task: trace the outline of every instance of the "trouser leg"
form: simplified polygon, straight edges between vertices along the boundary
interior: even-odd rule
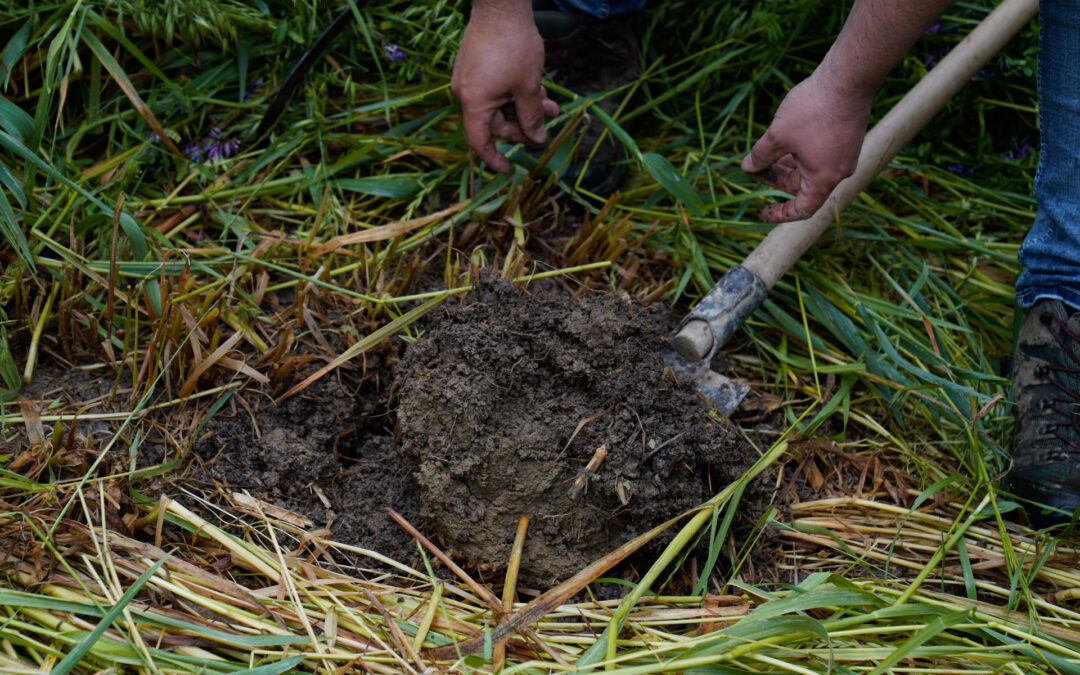
[[[1035,194],[1038,204],[1036,219],[1020,250],[1019,256],[1023,269],[1017,284],[1017,300],[1022,307],[1029,307],[1041,298],[1057,299],[1080,309],[1080,0],[1041,0],[1038,69],[1038,94],[1040,129],[1040,155],[1035,184]]]
[[[551,0],[564,11],[584,13],[602,19],[606,19],[614,16],[642,10],[647,0]]]

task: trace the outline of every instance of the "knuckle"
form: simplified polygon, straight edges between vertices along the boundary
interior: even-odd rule
[[[460,101],[463,107],[469,108],[474,107],[480,101],[481,97],[474,87],[463,84],[455,85],[451,82],[451,91]]]

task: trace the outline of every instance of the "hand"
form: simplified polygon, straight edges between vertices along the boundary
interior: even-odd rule
[[[807,218],[822,206],[837,184],[854,172],[869,118],[873,92],[853,92],[837,86],[816,72],[791,90],[782,102],[765,134],[754,145],[742,163],[742,168],[760,181],[794,195],[794,199],[765,207],[760,216],[763,221],[776,223]]]
[[[488,166],[499,172],[508,172],[511,163],[494,148],[493,137],[517,143],[542,143],[546,140],[545,117],[558,115],[558,105],[549,99],[541,82],[544,60],[543,42],[533,22],[529,3],[524,3],[525,11],[475,11],[466,29],[453,69],[451,88],[462,104],[465,131],[469,145]]]

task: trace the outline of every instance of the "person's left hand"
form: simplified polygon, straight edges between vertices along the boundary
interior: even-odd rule
[[[765,207],[761,213],[761,220],[777,223],[807,218],[822,206],[837,184],[854,172],[870,115],[873,92],[853,92],[837,86],[824,76],[815,73],[792,89],[783,100],[766,132],[754,145],[742,163],[742,168],[759,181],[793,195],[794,199]]]
[[[453,69],[451,88],[462,104],[463,122],[468,144],[489,167],[500,172],[510,171],[510,161],[495,148],[494,139],[500,138],[516,143],[543,143],[546,139],[544,119],[558,114],[558,105],[549,99],[541,81],[544,62],[544,46],[533,20],[529,3],[522,3],[520,12],[515,4],[512,11],[474,11],[466,30]]]

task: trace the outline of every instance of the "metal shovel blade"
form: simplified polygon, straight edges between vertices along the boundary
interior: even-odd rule
[[[692,380],[699,392],[724,415],[729,417],[739,405],[750,389],[749,385],[735,381],[714,371],[710,366],[713,356],[743,322],[763,301],[767,294],[767,287],[757,275],[740,264],[729,269],[710,291],[684,319],[678,331],[663,348],[662,353],[666,365],[674,371],[677,377]]]
[[[686,379],[692,381],[700,393],[725,416],[730,416],[739,405],[750,389],[749,385],[733,380],[712,370],[708,360],[693,362],[688,361],[675,349],[666,345],[661,352],[666,363],[680,380]]]

